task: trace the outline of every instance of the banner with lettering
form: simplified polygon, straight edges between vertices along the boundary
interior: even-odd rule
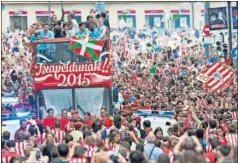
[[[109,61],[107,58],[105,62],[101,62],[83,63],[72,62],[57,64],[35,64],[33,68],[34,70],[34,75],[35,89],[50,88],[65,87],[83,87],[98,86],[102,86],[111,83],[111,74]]]
[[[227,24],[227,12],[226,7],[222,7],[218,8],[209,8],[208,10],[208,14],[209,20],[210,30],[218,30],[227,29],[228,25]]]
[[[232,7],[232,19],[233,25],[233,29],[238,29],[238,8],[236,7]]]

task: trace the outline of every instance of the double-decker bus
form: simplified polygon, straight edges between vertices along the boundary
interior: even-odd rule
[[[106,107],[109,114],[112,114],[113,104],[113,99],[117,99],[113,97],[110,63],[110,54],[104,51],[109,51],[109,46],[103,46],[106,47],[102,53],[106,55],[95,60],[91,58],[85,57],[84,52],[92,52],[93,48],[90,44],[89,38],[81,40],[81,53],[76,53],[71,47],[70,41],[72,41],[72,38],[56,38],[52,39],[41,40],[33,42],[33,61],[31,69],[34,80],[34,88],[36,103],[36,108],[41,119],[46,115],[46,110],[50,108],[54,108],[55,116],[59,117],[63,108],[79,110],[82,116],[84,112],[89,112],[95,114],[100,114],[100,110],[102,106]],[[114,94],[116,98],[118,96]]]

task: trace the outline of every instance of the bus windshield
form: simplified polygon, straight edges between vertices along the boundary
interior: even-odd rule
[[[45,117],[47,113],[46,112],[47,109],[52,108],[54,109],[54,116],[59,117],[60,117],[61,111],[64,108],[68,109],[72,107],[73,108],[78,110],[80,116],[83,117],[83,116],[85,112],[89,112],[98,115],[100,114],[100,110],[102,106],[104,106],[108,109],[109,109],[111,105],[110,100],[110,91],[108,88],[100,87],[94,88],[90,87],[92,88],[83,88],[61,89],[54,89],[42,90],[37,93],[37,94],[39,101],[44,101],[43,104],[44,105],[40,104],[40,108],[41,116]]]
[[[85,62],[94,62],[93,60],[86,57],[84,57],[84,56],[74,52],[70,49],[70,43],[68,42],[53,42],[51,43],[38,43],[36,46],[35,53],[36,51],[36,63],[40,63],[55,64],[71,62],[76,62],[80,63]],[[99,62],[101,60],[105,60],[103,58],[99,58]]]

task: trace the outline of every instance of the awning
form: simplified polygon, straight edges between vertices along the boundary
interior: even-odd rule
[[[170,13],[173,14],[179,14],[179,13],[184,15],[189,14],[190,14],[190,10],[184,9],[180,10],[170,10]]]
[[[136,14],[136,10],[118,10],[117,13],[119,15],[135,15]]]
[[[91,9],[90,14],[96,14],[96,10],[92,10]],[[106,12],[107,16],[109,14],[109,10],[107,10],[103,12]]]
[[[9,15],[12,16],[27,16],[27,11],[9,11]]]
[[[34,13],[38,16],[50,16],[48,15],[52,16],[54,13],[54,11],[37,11]]]
[[[64,11],[64,14],[70,14],[68,13],[72,12],[76,15],[81,15],[81,11]]]
[[[145,15],[163,15],[164,14],[164,10],[145,10]]]

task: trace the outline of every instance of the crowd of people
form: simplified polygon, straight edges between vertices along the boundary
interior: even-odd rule
[[[19,163],[23,162],[30,163],[66,163],[106,163],[110,162],[121,163],[198,163],[237,163],[237,105],[238,97],[236,91],[230,87],[222,93],[204,91],[202,83],[196,79],[201,72],[211,61],[205,55],[200,31],[192,29],[159,31],[155,26],[152,30],[146,27],[138,32],[130,28],[125,28],[118,30],[110,30],[110,26],[105,13],[94,16],[88,16],[85,23],[77,23],[73,14],[69,14],[69,21],[57,20],[57,16],[52,16],[52,24],[33,24],[28,31],[16,30],[2,34],[2,94],[6,97],[16,96],[31,103],[34,93],[30,73],[31,55],[32,51],[31,42],[43,39],[86,35],[99,40],[107,37],[111,38],[112,75],[113,85],[119,88],[119,105],[115,108],[112,116],[107,115],[107,109],[102,106],[100,117],[96,117],[87,112],[81,118],[76,110],[70,112],[66,109],[62,110],[61,117],[54,117],[54,110],[63,108],[51,108],[47,110],[48,116],[41,120],[37,118],[37,113],[32,111],[32,120],[20,120],[20,127],[14,135],[14,140],[10,140],[11,133],[7,131],[2,132],[2,163]],[[141,118],[133,114],[134,109],[143,108],[161,111],[173,111],[175,116],[171,118],[178,122],[171,125],[166,132],[161,127],[153,128],[149,119],[141,122]],[[214,57],[214,47],[211,52]]]

